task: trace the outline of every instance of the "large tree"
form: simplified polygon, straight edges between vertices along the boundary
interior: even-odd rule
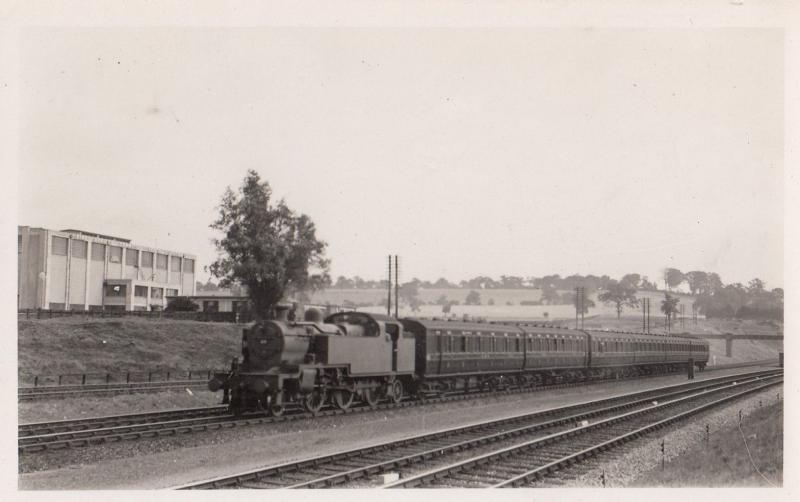
[[[690,271],[685,274],[685,278],[688,284],[691,294],[694,295],[706,292],[709,288],[708,274],[703,271]]]
[[[685,280],[685,276],[680,270],[673,268],[664,268],[664,279],[666,288],[670,290],[680,285]]]
[[[668,332],[671,327],[671,319],[678,311],[679,298],[671,296],[669,293],[665,293],[665,299],[661,303],[661,310],[665,315],[665,324]]]
[[[598,295],[598,300],[608,305],[613,304],[615,306],[619,320],[624,307],[637,307],[639,302],[636,296],[636,291],[635,287],[631,286],[631,281],[619,282],[612,280],[607,286],[606,290]]]
[[[255,316],[266,317],[286,294],[308,289],[317,289],[329,281],[328,272],[329,261],[324,257],[326,243],[317,239],[315,226],[309,217],[303,214],[296,214],[288,208],[283,200],[273,201],[271,188],[255,171],[249,170],[237,193],[228,186],[218,207],[219,217],[209,226],[222,233],[222,238],[214,240],[219,256],[210,267],[210,273],[221,280],[219,285],[226,287],[236,283],[246,286]],[[313,276],[308,269],[316,269]]]

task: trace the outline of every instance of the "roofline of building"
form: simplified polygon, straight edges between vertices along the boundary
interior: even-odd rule
[[[120,245],[120,247],[125,247],[134,248],[138,250],[172,255],[190,259],[197,260],[197,255],[194,254],[147,246],[134,243],[127,239],[119,240],[119,238],[110,236],[77,230],[56,230],[39,227],[33,227],[25,225],[18,225],[18,230],[25,228],[33,230],[38,230],[52,233],[58,236],[70,236],[75,237],[79,235],[91,239],[97,239],[109,245]]]

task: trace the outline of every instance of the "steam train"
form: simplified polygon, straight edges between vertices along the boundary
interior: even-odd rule
[[[209,382],[209,390],[223,390],[223,400],[236,414],[260,410],[277,416],[282,414],[287,406],[301,406],[314,414],[329,404],[345,410],[357,402],[373,406],[384,400],[398,402],[405,398],[420,399],[449,393],[523,387],[686,370],[691,363],[703,371],[709,359],[708,342],[679,336],[659,336],[622,332],[599,332],[525,324],[502,324],[409,318],[397,319],[384,315],[359,312],[338,312],[323,319],[319,311],[310,308],[302,322],[289,321],[284,315],[275,320],[261,321],[242,331],[242,359],[234,358],[229,372],[215,374]]]

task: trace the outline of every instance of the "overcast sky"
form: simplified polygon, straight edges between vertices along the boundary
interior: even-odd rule
[[[340,29],[336,28],[170,29],[27,29],[20,40],[20,122],[19,224],[55,228],[77,228],[131,238],[135,243],[197,254],[202,267],[214,259],[210,222],[226,185],[238,187],[247,169],[255,169],[293,209],[310,215],[328,246],[332,275],[383,277],[387,253],[401,255],[401,279],[458,280],[478,275],[621,274],[635,272],[657,278],[664,266],[720,272],[725,283],[763,278],[769,287],[783,286],[783,32],[776,29]]]

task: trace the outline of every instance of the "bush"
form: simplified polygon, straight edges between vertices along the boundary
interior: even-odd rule
[[[186,297],[177,297],[177,298],[170,300],[165,310],[167,312],[194,312],[198,310],[199,306]]]

